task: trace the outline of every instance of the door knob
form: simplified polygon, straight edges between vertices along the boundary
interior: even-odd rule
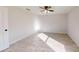
[[[7,29],[4,30],[7,31]]]

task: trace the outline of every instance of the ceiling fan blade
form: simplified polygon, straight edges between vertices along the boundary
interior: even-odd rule
[[[54,12],[54,10],[53,10],[49,10],[47,11]]]
[[[41,12],[44,12],[46,10],[41,10]]]
[[[44,7],[39,7],[42,9],[44,9]]]
[[[50,6],[48,6],[48,8],[53,8]]]

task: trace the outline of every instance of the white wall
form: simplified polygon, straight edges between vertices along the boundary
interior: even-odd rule
[[[0,6],[0,51],[5,49],[9,47],[8,32],[9,31],[5,31],[5,29],[8,29],[8,9],[5,7]]]
[[[64,14],[55,14],[53,15],[46,15],[38,16],[38,19],[40,23],[40,31],[44,32],[48,32],[59,33],[66,33],[67,31],[67,16]]]
[[[9,18],[8,16],[9,20],[9,25],[8,23],[9,27],[9,39],[10,43],[14,43],[14,42],[29,36],[30,35],[34,33],[35,33],[34,26],[34,16],[32,14],[28,14],[23,10],[20,9],[16,7],[8,7],[8,14]]]
[[[26,11],[16,7],[8,7],[8,14],[9,18],[8,16],[9,20],[9,23],[8,21],[9,25],[9,39],[10,43],[13,43],[19,40],[29,36],[32,34],[36,33],[37,31],[46,32],[62,33],[66,33],[67,31],[66,32],[67,28],[67,23],[66,25],[67,21],[67,18],[65,14],[56,14],[52,15],[40,16],[36,16],[33,14],[29,14],[26,12],[24,12]]]
[[[70,37],[71,37],[74,42],[75,40],[75,44],[76,42],[79,47],[79,7],[78,7],[76,8],[73,10],[71,10],[73,11],[69,13],[68,18],[68,33]]]

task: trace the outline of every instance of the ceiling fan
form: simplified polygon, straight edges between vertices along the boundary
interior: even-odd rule
[[[44,6],[39,8],[43,9],[40,11],[42,12],[54,12],[54,11],[51,6]]]
[[[40,6],[42,7],[38,7],[41,9],[40,14],[45,14],[54,12],[54,10],[52,6]],[[28,12],[33,11],[33,9],[31,8],[26,8],[25,10]]]

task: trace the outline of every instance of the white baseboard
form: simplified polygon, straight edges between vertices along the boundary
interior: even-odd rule
[[[78,41],[73,39],[69,34],[68,32],[68,35],[79,48],[79,42]]]
[[[11,45],[15,43],[18,42],[18,41],[28,37],[36,33],[33,33],[31,34],[27,36],[28,35],[23,35],[13,41],[10,42],[10,46]]]
[[[41,31],[37,33],[53,33],[64,34],[68,34],[65,32],[44,32]]]

